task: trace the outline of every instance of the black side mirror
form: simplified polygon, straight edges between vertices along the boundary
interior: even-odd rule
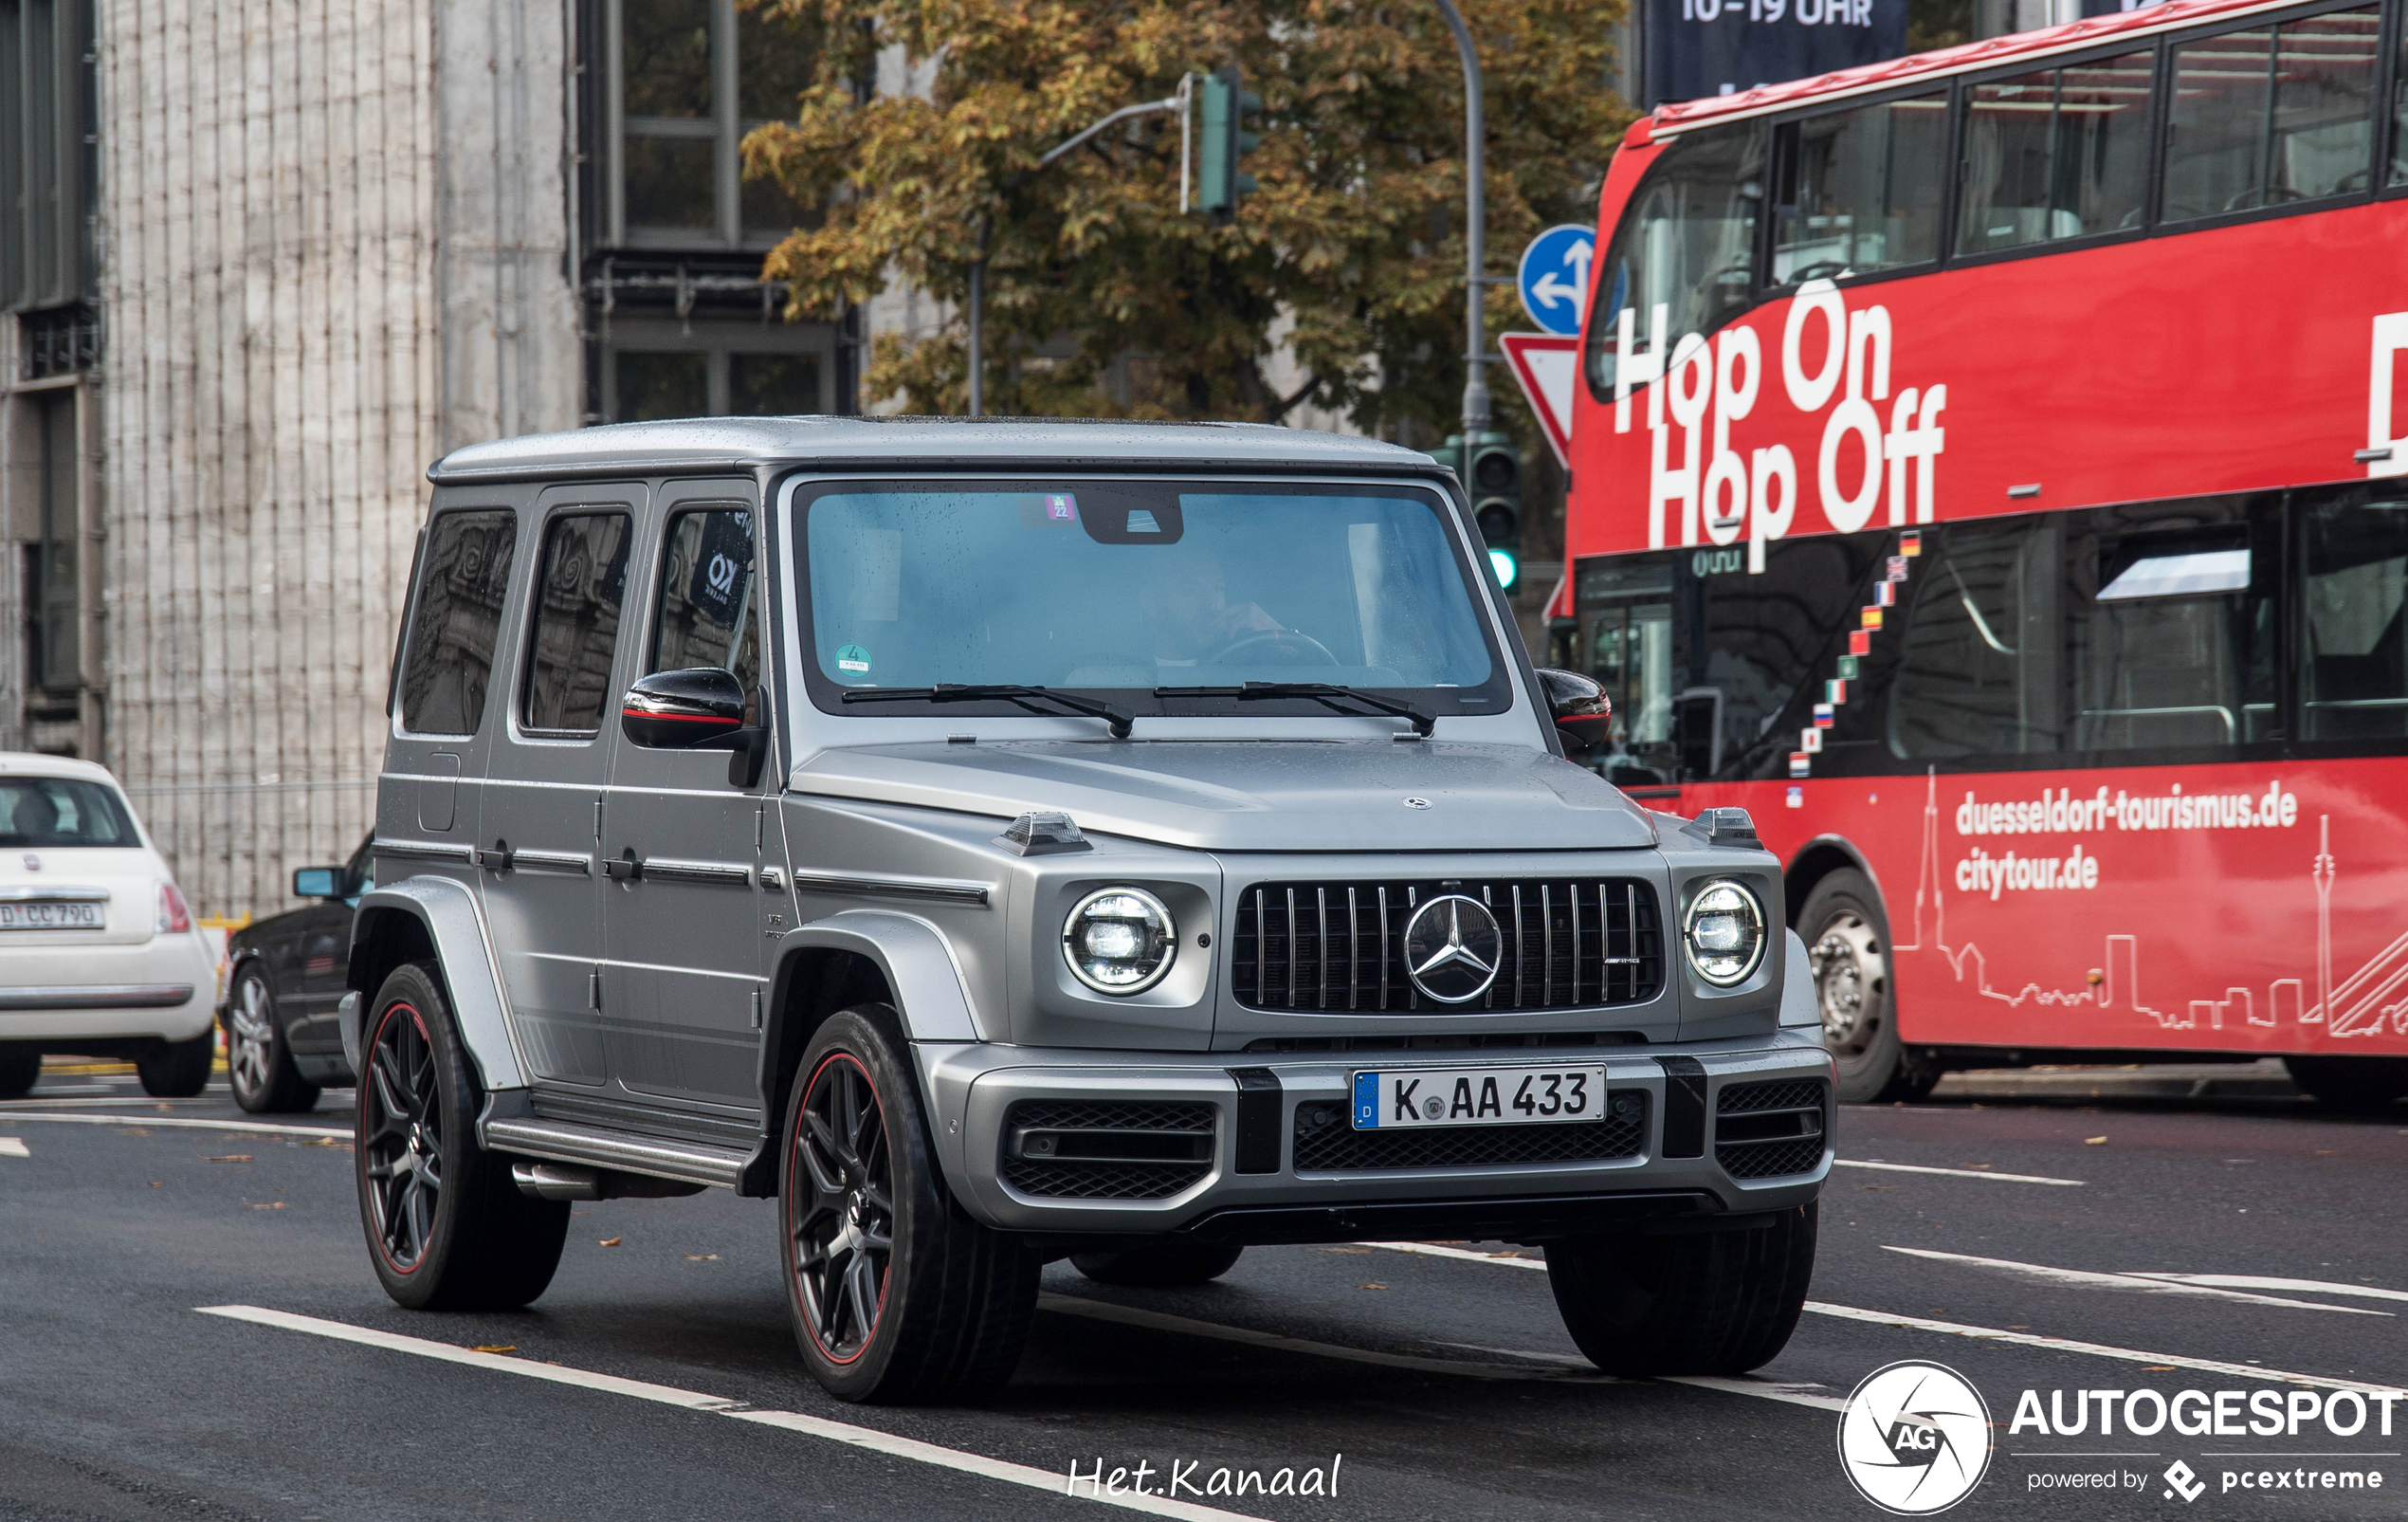
[[[622,732],[631,743],[648,748],[689,749],[726,748],[743,726],[746,693],[734,675],[721,668],[702,668],[655,672],[631,685],[622,704]]]
[[[1612,704],[1602,685],[1588,676],[1558,669],[1539,668],[1536,672],[1555,724],[1568,744],[1586,748],[1605,744],[1611,738]]]

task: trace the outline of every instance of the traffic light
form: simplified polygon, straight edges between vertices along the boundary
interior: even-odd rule
[[[1242,88],[1242,73],[1236,65],[1225,65],[1201,81],[1197,112],[1197,193],[1195,205],[1219,227],[1233,221],[1238,197],[1258,188],[1254,176],[1239,172],[1240,159],[1259,146],[1259,136],[1247,128],[1249,120],[1262,109],[1261,97]]]
[[[1493,574],[1502,589],[1512,590],[1519,578],[1522,468],[1519,451],[1505,433],[1486,432],[1475,435],[1468,447],[1462,435],[1452,435],[1432,456],[1456,470],[1471,499],[1474,522],[1485,543]]]

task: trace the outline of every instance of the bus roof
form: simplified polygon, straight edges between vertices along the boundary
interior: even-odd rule
[[[2164,0],[2162,4],[1861,66],[1659,107],[1651,117],[1652,138],[1667,137],[1703,125],[1739,119],[1817,101],[1879,91],[1919,80],[1983,69],[2028,57],[2079,48],[2125,37],[2143,37],[2227,17],[2287,8],[2299,0]]]

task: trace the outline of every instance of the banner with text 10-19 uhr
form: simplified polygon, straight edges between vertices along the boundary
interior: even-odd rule
[[[1733,92],[1899,57],[1906,50],[1907,0],[1645,0],[1643,47],[1646,106]]]

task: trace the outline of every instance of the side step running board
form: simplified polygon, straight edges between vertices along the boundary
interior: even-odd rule
[[[483,1126],[483,1145],[490,1150],[577,1164],[706,1185],[735,1187],[750,1156],[746,1153],[701,1145],[663,1141],[555,1120],[495,1117]]]

